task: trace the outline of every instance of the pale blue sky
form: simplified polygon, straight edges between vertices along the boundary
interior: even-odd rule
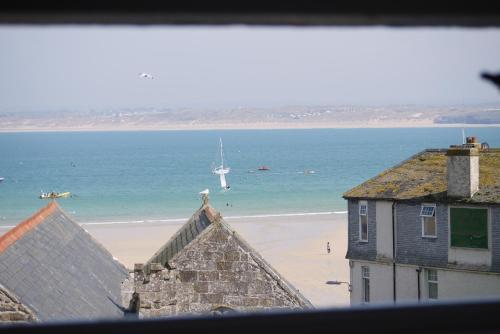
[[[209,108],[246,106],[263,107],[294,105],[330,105],[341,104],[364,105],[417,104],[426,105],[487,103],[500,101],[500,94],[493,86],[479,79],[481,70],[500,71],[500,29],[372,28],[321,27],[317,28],[223,26],[219,27],[51,26],[0,26],[0,111],[19,110],[79,110],[130,107],[178,108],[185,107]],[[154,74],[155,80],[142,79],[138,75],[141,71]]]

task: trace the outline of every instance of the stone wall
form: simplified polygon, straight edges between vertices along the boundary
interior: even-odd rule
[[[17,298],[0,286],[0,325],[5,324],[23,322],[30,322],[35,320],[35,317],[31,311],[19,302]]]
[[[151,264],[151,274],[145,275],[142,264],[136,265],[133,277],[124,283],[124,305],[128,305],[131,294],[134,290],[140,294],[140,316],[147,317],[172,316],[182,314],[202,314],[227,311],[254,311],[281,308],[295,309],[312,307],[310,303],[277,274],[263,259],[237,237],[221,225],[209,227],[209,229],[188,245],[169,262],[167,268],[159,264]]]

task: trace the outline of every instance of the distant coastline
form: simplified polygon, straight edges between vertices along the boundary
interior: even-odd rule
[[[37,111],[0,111],[0,132],[10,132],[125,131],[168,131],[191,130],[297,129],[374,128],[429,128],[452,127],[500,127],[500,107],[497,103],[488,105],[458,106],[421,106],[411,105],[389,106],[358,106],[342,105],[320,106],[287,106],[266,108],[246,107],[212,109],[208,108],[116,108],[100,110],[74,111],[67,110]]]
[[[390,122],[384,121],[348,122],[322,122],[314,123],[310,122],[296,123],[226,123],[200,124],[179,124],[152,126],[130,125],[104,126],[106,125],[82,126],[62,126],[40,127],[29,126],[24,127],[20,126],[6,127],[0,127],[0,133],[29,132],[94,132],[121,131],[125,132],[130,131],[183,131],[226,130],[282,130],[305,129],[358,129],[379,128],[383,129],[402,128],[459,128],[500,127],[500,124],[442,123],[434,123],[433,120],[413,120],[409,121],[394,121]]]

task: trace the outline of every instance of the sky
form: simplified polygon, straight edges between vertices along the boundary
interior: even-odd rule
[[[326,27],[162,26],[0,26],[0,111],[91,110],[114,108],[201,108],[272,107],[295,105],[451,105],[493,103],[500,102],[500,95],[494,86],[478,78],[481,71],[500,71],[500,29],[349,27]],[[154,79],[140,78],[141,71],[152,74]]]

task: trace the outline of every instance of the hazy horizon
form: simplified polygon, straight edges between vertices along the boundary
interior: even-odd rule
[[[495,104],[499,99],[498,89],[479,77],[481,71],[499,72],[500,29],[426,28],[369,28],[325,27],[164,26],[0,26],[0,71],[0,111],[81,110],[124,108],[234,108],[239,107],[270,108],[284,106],[303,105],[462,105]],[[140,72],[151,73],[155,79],[141,78]]]

